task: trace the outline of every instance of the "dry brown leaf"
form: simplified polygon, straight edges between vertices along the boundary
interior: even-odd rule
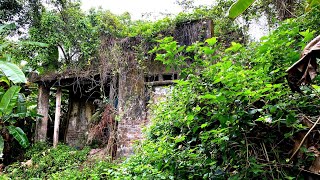
[[[310,42],[304,49],[301,55],[301,58],[289,68],[286,72],[288,73],[287,78],[290,87],[293,92],[297,91],[298,92],[302,93],[299,86],[303,85],[310,84],[312,80],[316,77],[317,73],[317,63],[316,58],[320,57],[320,36],[318,36]]]

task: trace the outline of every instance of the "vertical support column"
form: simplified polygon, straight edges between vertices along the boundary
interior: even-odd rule
[[[49,100],[50,88],[46,86],[43,84],[39,84],[39,88],[38,86],[39,91],[37,109],[37,113],[43,117],[37,119],[36,126],[36,134],[35,141],[38,142],[42,142],[46,141],[47,135],[48,122],[49,114]]]
[[[56,98],[56,107],[55,114],[54,129],[53,142],[53,146],[56,147],[58,143],[59,137],[59,126],[60,122],[61,108],[61,100],[62,92],[60,87],[57,87]]]
[[[144,74],[142,70],[139,66],[133,53],[129,51],[126,61],[120,69],[119,78],[119,112],[120,120],[118,123],[118,137],[117,156],[127,156],[133,153],[133,142],[139,140],[143,139],[141,130],[143,125],[145,124],[145,98],[144,94],[145,90],[144,79]]]

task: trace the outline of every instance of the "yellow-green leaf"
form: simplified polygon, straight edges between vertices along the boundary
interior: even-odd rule
[[[234,19],[244,12],[249,6],[253,4],[254,1],[255,3],[255,0],[238,0],[234,3],[233,3],[231,7],[229,8],[228,13],[228,17]]]

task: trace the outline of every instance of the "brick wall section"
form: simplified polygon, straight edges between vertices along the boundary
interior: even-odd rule
[[[136,141],[142,139],[141,127],[145,124],[145,95],[144,74],[137,63],[134,52],[132,51],[125,51],[123,57],[126,59],[120,68],[119,79],[119,83],[118,100],[119,98],[118,110],[120,121],[118,122],[117,137],[118,144],[117,149],[117,156],[127,156],[133,153],[133,149],[132,144]]]

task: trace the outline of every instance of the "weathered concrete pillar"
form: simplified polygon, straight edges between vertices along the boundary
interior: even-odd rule
[[[145,123],[145,98],[144,94],[145,90],[144,81],[144,74],[137,62],[135,57],[129,51],[126,61],[120,69],[119,78],[119,107],[118,111],[119,111],[120,120],[118,124],[118,137],[117,156],[125,156],[129,155],[133,152],[132,146],[135,140],[142,140],[142,133],[141,131],[142,127]]]
[[[49,103],[50,87],[48,87],[43,84],[39,84],[39,88],[38,86],[39,91],[37,109],[37,113],[44,117],[37,118],[36,126],[36,130],[35,141],[37,142],[41,141],[42,142],[46,141],[47,135],[48,122],[49,114]]]
[[[55,116],[54,127],[53,144],[54,147],[57,147],[58,142],[59,138],[59,127],[60,123],[61,109],[61,102],[62,92],[60,87],[57,87],[56,98],[56,103]]]

